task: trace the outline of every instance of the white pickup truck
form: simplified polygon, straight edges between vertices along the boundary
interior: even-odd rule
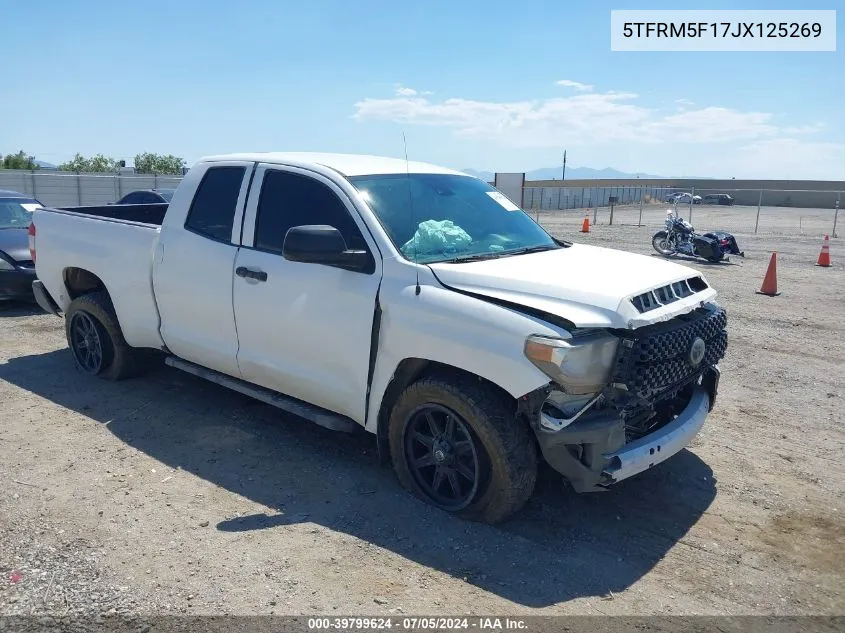
[[[506,197],[479,179],[438,166],[370,156],[266,153],[208,157],[191,168],[168,204],[35,210],[29,243],[37,273],[35,294],[43,309],[64,316],[68,343],[78,368],[92,375],[117,380],[139,372],[151,355],[163,356],[167,364],[245,393],[329,428],[348,432],[362,428],[375,435],[382,459],[391,461],[401,484],[435,507],[478,521],[497,522],[517,511],[531,495],[542,458],[580,492],[599,491],[658,464],[684,448],[701,428],[717,394],[720,361],[727,347],[726,314],[714,301],[715,292],[697,271],[659,259],[555,239]]]

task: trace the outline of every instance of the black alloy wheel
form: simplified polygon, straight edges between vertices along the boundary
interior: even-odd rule
[[[74,314],[70,325],[71,343],[71,348],[78,365],[87,373],[94,375],[99,374],[107,364],[108,345],[107,338],[103,335],[102,328],[90,314],[81,311]]]
[[[464,509],[474,501],[479,485],[481,470],[481,460],[468,424],[456,413],[438,404],[429,403],[419,407],[412,412],[405,425],[404,446],[408,469],[419,491],[433,504],[445,510],[454,511]]]

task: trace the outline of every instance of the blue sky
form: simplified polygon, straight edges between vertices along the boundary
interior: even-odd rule
[[[394,1],[264,0],[181,2],[8,2],[3,10],[6,59],[0,70],[0,154],[24,149],[49,162],[63,161],[77,152],[130,159],[141,150],[181,155],[190,162],[203,155],[236,151],[333,151],[402,156],[402,132],[406,132],[410,158],[454,167],[517,172],[558,164],[564,146],[571,166],[607,167],[672,176],[700,176],[845,179],[845,57],[841,35],[836,53],[623,53],[610,51],[610,9],[708,8],[797,9],[802,2],[712,2],[686,5],[682,2],[603,2],[432,0],[416,3]],[[843,32],[841,1],[821,1],[812,9],[839,9],[837,31]]]

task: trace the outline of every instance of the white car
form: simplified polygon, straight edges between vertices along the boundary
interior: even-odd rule
[[[725,311],[714,303],[716,293],[696,270],[653,258],[553,238],[506,197],[482,180],[438,166],[370,156],[266,153],[218,156],[200,160],[187,174],[161,217],[115,206],[35,210],[29,243],[39,279],[33,285],[40,306],[65,318],[68,342],[78,368],[91,375],[116,380],[139,372],[151,354],[163,356],[167,364],[257,398],[329,428],[347,432],[360,427],[375,435],[380,454],[392,462],[401,484],[430,504],[470,519],[496,523],[518,510],[533,492],[539,460],[544,459],[580,492],[599,491],[652,467],[686,447],[702,426],[715,400],[727,340]]]
[[[702,198],[700,195],[694,195],[685,191],[684,193],[679,193],[673,194],[672,202],[676,204],[688,204],[692,201],[692,204],[701,204]]]

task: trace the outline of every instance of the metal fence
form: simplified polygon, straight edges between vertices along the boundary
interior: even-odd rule
[[[637,203],[642,199],[645,203],[662,202],[671,194],[675,193],[676,189],[668,187],[648,186],[643,187],[629,186],[617,187],[524,187],[523,192],[522,208],[536,210],[592,208],[607,206],[614,202],[618,204],[630,204]]]
[[[713,189],[699,188],[684,190],[674,187],[642,186],[626,186],[613,187],[524,187],[522,207],[536,217],[555,217],[557,221],[580,223],[587,214],[593,224],[652,226],[663,224],[667,209],[676,210],[689,221],[740,233],[799,234],[837,236],[839,208],[845,200],[845,195],[841,191],[768,189]]]
[[[111,203],[116,201],[131,191],[147,189],[175,188],[181,180],[181,176],[114,174],[76,174],[61,172],[0,170],[0,189],[18,191],[32,196],[47,206],[67,206],[100,205]]]
[[[811,235],[829,234],[836,238],[839,210],[845,199],[842,191],[769,189],[722,189],[692,188],[685,191],[675,187],[621,185],[610,187],[523,187],[522,201],[514,201],[536,216],[554,214],[556,221],[579,223],[587,213],[593,224],[645,225],[650,226],[662,224],[667,209],[676,208],[689,220],[741,233],[759,232],[780,234],[799,233]],[[31,195],[47,206],[72,206],[108,204],[135,190],[177,187],[182,176],[118,174],[73,174],[64,172],[0,170],[0,189],[10,189]],[[720,204],[724,195],[730,196],[731,205]]]

